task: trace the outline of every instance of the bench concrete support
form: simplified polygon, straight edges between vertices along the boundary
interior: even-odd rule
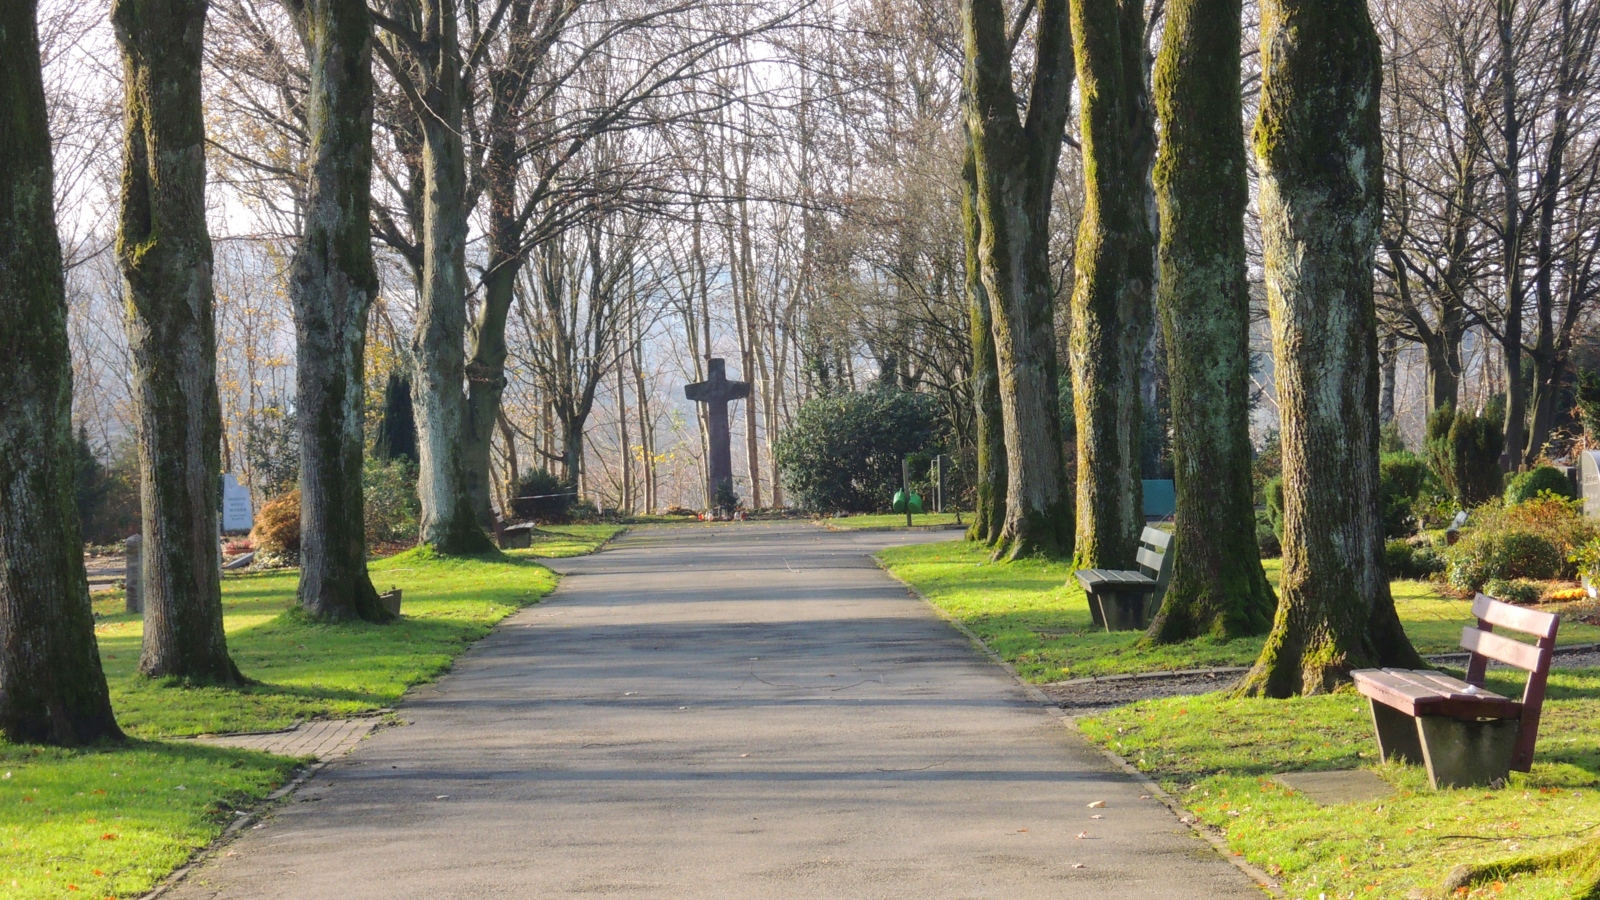
[[[1424,763],[1424,753],[1415,718],[1369,698],[1369,703],[1382,761],[1407,763],[1420,765]]]
[[[1110,631],[1146,630],[1149,626],[1155,610],[1151,600],[1152,594],[1145,592],[1100,592],[1091,597],[1091,613],[1097,613],[1095,622]]]
[[[1520,728],[1519,719],[1500,719],[1480,721],[1461,720],[1447,716],[1420,716],[1414,721],[1432,786],[1436,789],[1463,787],[1502,786],[1506,784]]]

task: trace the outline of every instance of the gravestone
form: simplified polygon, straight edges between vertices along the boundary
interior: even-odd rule
[[[1585,515],[1592,518],[1600,518],[1600,451],[1584,451],[1579,454],[1579,490]]]
[[[706,381],[685,385],[685,395],[688,400],[707,404],[709,458],[708,463],[709,486],[708,499],[713,507],[721,488],[726,484],[731,490],[732,481],[731,448],[728,413],[728,402],[748,398],[751,386],[745,382],[727,380],[725,370],[725,361],[719,357],[708,360],[708,376]]]
[[[253,509],[249,490],[240,484],[234,474],[223,474],[221,478],[222,490],[221,518],[221,530],[225,533],[247,533],[253,528]]]
[[[124,541],[125,557],[125,611],[129,613],[142,613],[142,536],[136,535],[128,538]]]

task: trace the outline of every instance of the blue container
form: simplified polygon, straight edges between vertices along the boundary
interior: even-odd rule
[[[1143,510],[1146,518],[1165,518],[1175,514],[1175,482],[1169,479],[1153,480],[1142,480],[1143,490]]]

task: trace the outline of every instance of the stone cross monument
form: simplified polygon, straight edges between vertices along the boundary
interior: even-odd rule
[[[720,358],[708,359],[708,377],[706,381],[685,385],[686,399],[707,404],[709,463],[709,502],[714,506],[721,485],[732,483],[731,448],[728,413],[728,402],[747,398],[750,393],[750,383],[727,380],[725,372],[725,361]]]

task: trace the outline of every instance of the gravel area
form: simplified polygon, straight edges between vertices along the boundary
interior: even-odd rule
[[[1040,689],[1063,709],[1075,714],[1085,715],[1104,711],[1141,700],[1203,694],[1232,687],[1244,674],[1244,670],[1218,670],[1214,671],[1132,676],[1109,676],[1105,678],[1076,680],[1042,685]]]

